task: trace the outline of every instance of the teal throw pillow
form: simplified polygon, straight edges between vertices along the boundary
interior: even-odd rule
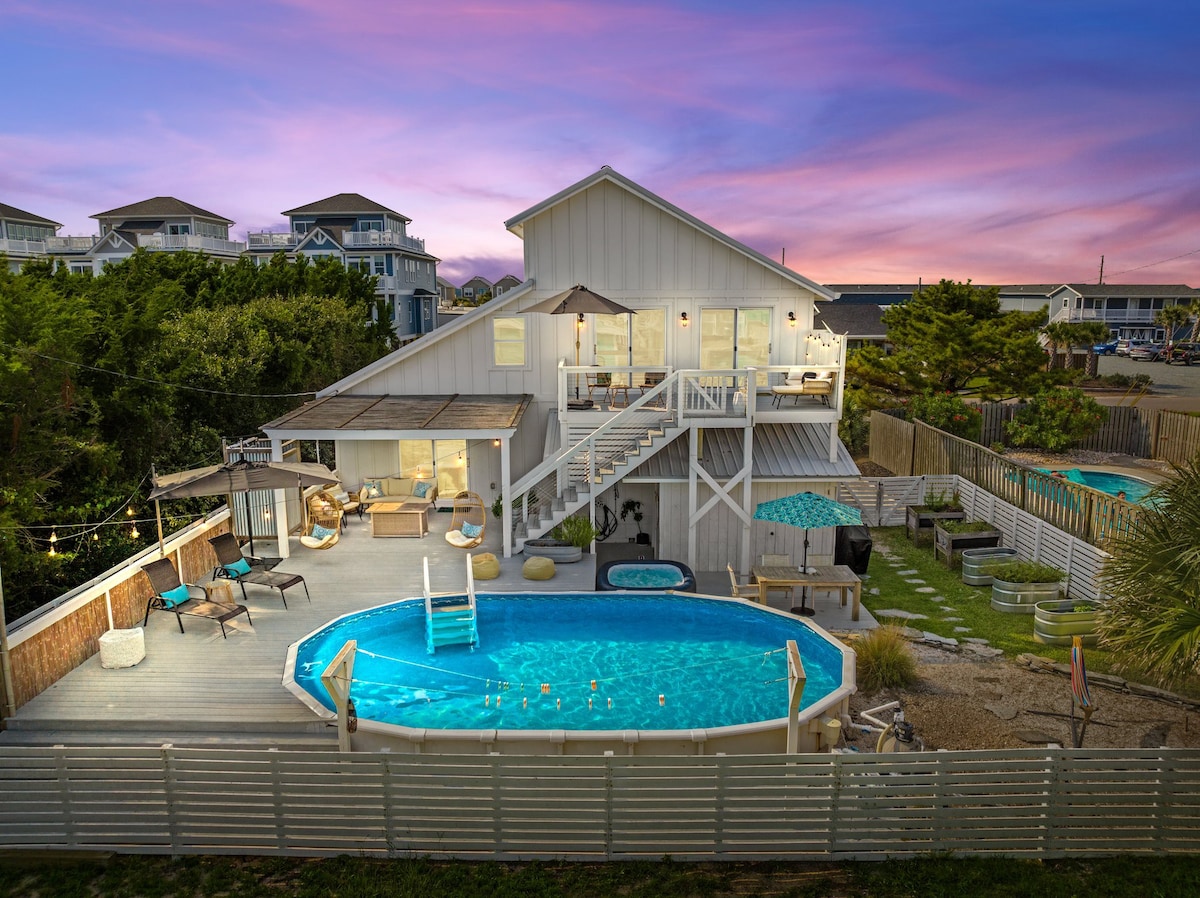
[[[483,529],[483,525],[476,525],[469,523],[465,523],[461,525],[460,531],[465,538],[473,539],[481,535]]]
[[[423,482],[417,482],[413,489],[413,495],[419,498],[425,498],[430,488],[430,484]]]
[[[225,569],[236,576],[246,575],[251,573],[251,569],[250,565],[246,559],[243,558],[231,564],[225,565]]]
[[[312,529],[311,537],[319,541],[322,541],[335,534],[335,530],[327,528],[319,524],[315,524]]]
[[[162,597],[165,607],[170,609],[188,600],[190,596],[186,585],[181,585],[173,589],[162,593]]]
[[[370,499],[379,498],[383,495],[381,482],[377,481],[366,481],[364,484],[364,488],[366,492],[366,498]]]

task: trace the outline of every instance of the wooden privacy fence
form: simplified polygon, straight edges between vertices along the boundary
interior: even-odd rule
[[[0,849],[196,854],[433,856],[483,860],[544,859],[612,860],[673,858],[691,860],[796,859],[879,859],[942,852],[1040,857],[1186,853],[1200,851],[1200,752],[1180,749],[1083,750],[1051,748],[974,752],[681,757],[486,757],[174,748],[0,747]]]
[[[957,475],[981,487],[1002,500],[1094,545],[1102,545],[1106,540],[1135,526],[1140,507],[1100,491],[1020,465],[974,442],[945,433],[922,422],[900,422],[904,427],[897,427],[893,416],[873,412],[871,420],[871,459],[898,474]],[[888,464],[904,461],[906,450],[888,445],[891,440],[912,441],[911,468],[904,472]],[[876,424],[878,420],[882,440],[876,447]]]
[[[1072,448],[1092,451],[1120,453],[1142,458],[1155,457],[1154,435],[1163,414],[1178,415],[1155,409],[1145,409],[1135,406],[1109,406],[1107,421],[1090,437],[1075,444]],[[984,403],[979,406],[982,416],[982,429],[979,441],[985,447],[998,442],[1007,444],[1005,426],[1025,405],[1021,404]]]
[[[904,525],[907,505],[922,504],[929,495],[957,496],[969,520],[987,521],[1001,532],[1003,546],[1017,549],[1019,558],[1051,565],[1067,572],[1067,594],[1069,598],[1099,600],[1105,597],[1101,575],[1103,564],[1109,556],[1103,550],[1056,527],[956,475],[928,475],[917,477],[869,478],[838,483],[836,499],[859,508],[866,526],[893,527]]]

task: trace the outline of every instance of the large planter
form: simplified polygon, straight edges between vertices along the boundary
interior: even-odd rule
[[[1058,602],[1061,587],[1061,582],[1026,582],[1020,583],[1005,581],[993,576],[991,606],[995,610],[1007,613],[1034,614],[1037,602]]]
[[[965,520],[966,513],[962,510],[926,511],[920,506],[906,506],[906,530],[911,541],[916,542],[922,533],[932,535],[937,520]]]
[[[1094,645],[1098,638],[1096,628],[1102,614],[1102,607],[1099,603],[1088,600],[1059,600],[1038,602],[1034,607],[1034,638],[1038,643],[1054,645],[1071,645],[1073,636],[1080,636],[1084,646]]]
[[[993,529],[963,532],[957,532],[944,529],[940,521],[935,524],[934,545],[935,559],[940,558],[944,561],[947,567],[953,569],[956,554],[971,549],[998,547],[1003,533]]]
[[[997,546],[990,548],[968,548],[962,552],[962,582],[968,585],[990,587],[993,581],[992,575],[984,570],[991,565],[1019,560],[1017,549]]]

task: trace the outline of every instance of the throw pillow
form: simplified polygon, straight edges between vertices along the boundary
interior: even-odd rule
[[[364,489],[366,492],[366,498],[370,499],[379,498],[383,495],[381,482],[377,481],[366,481],[364,484]]]
[[[425,498],[429,490],[430,484],[423,482],[417,482],[414,486],[412,494],[418,498]]]
[[[181,585],[173,589],[162,593],[162,597],[165,607],[170,609],[188,600],[190,596],[186,585]]]
[[[235,562],[224,566],[227,571],[232,573],[236,576],[246,575],[251,573],[251,569],[250,565],[246,559],[242,558]]]
[[[315,524],[312,529],[311,536],[318,541],[322,541],[335,534],[335,530],[327,528],[319,524]]]
[[[483,531],[483,526],[469,523],[465,523],[460,527],[460,531],[464,537],[472,539],[479,537]]]

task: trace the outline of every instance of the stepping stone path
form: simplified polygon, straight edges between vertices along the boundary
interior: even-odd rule
[[[1001,704],[984,704],[984,709],[992,713],[1001,720],[1012,720],[1017,716],[1018,712],[1016,708]]]
[[[876,587],[873,587],[868,590],[868,594],[874,596],[880,594],[880,588]]]
[[[885,609],[874,612],[875,616],[880,617],[885,617],[909,620],[918,620],[927,619],[927,615],[909,612],[897,609]]]
[[[985,646],[989,645],[989,641],[986,639],[975,637],[970,638],[966,638],[962,641],[966,643],[981,646]]]
[[[942,618],[944,622],[961,622],[963,618],[957,617],[950,616]]]
[[[937,634],[930,632],[924,632],[923,637],[926,642],[932,643],[937,645],[952,646],[958,646],[960,642],[956,639],[951,637],[943,637]]]
[[[941,606],[940,611],[951,613],[957,611],[957,609],[951,606]]]
[[[1058,740],[1042,731],[1036,730],[1018,730],[1013,732],[1012,735],[1021,741],[1032,744],[1044,744],[1057,742]]]
[[[924,584],[927,582],[922,579],[906,579],[905,582],[909,584]]]
[[[907,569],[905,570],[897,571],[898,574],[902,576],[912,576],[920,572],[916,569]]]
[[[954,632],[959,633],[967,633],[971,632],[970,628],[959,626],[954,628]]]
[[[919,593],[927,594],[936,592],[936,589],[932,587],[923,586],[921,587],[917,587],[915,591]]]

